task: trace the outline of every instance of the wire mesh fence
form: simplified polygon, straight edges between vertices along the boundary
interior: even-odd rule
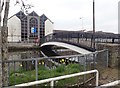
[[[96,51],[96,52],[84,55],[76,55],[60,56],[52,57],[44,58],[46,57],[35,58],[16,60],[12,60],[4,61],[0,62],[0,64],[5,63],[9,66],[7,66],[8,72],[8,82],[9,86],[10,86],[22,83],[30,82],[32,81],[45,79],[59,76],[64,75],[80,72],[87,71],[91,70],[96,69],[100,71],[106,67],[108,66],[108,52],[107,50],[103,50],[101,51]],[[56,81],[55,84],[57,86],[64,86],[73,85],[77,83],[77,84],[81,84],[86,82],[88,80],[94,77],[94,74],[90,75],[86,75],[78,77],[66,79],[67,80]],[[43,84],[40,86],[49,86],[49,84]]]

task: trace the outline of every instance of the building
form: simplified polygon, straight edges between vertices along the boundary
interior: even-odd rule
[[[35,12],[34,11],[27,15],[26,15],[21,11],[19,11],[19,12],[12,16],[8,19],[8,42],[36,42],[34,41],[39,40],[45,36],[53,32],[53,22],[44,15],[44,14],[40,16]]]

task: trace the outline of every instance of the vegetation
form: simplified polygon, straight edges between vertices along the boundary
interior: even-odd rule
[[[38,69],[38,79],[41,80],[54,77],[60,76],[68,74],[76,73],[81,71],[83,70],[83,66],[82,66],[78,64],[70,64],[66,66],[64,65],[59,66],[54,69],[48,69],[43,66],[40,66]],[[8,84],[13,85],[27,82],[34,81],[36,76],[35,74],[35,70],[30,71],[26,71],[22,69],[18,69],[20,70],[16,71],[16,73],[11,73],[10,76],[10,81],[9,81],[10,83]],[[63,83],[67,83],[66,85],[70,84],[68,83],[73,83],[78,82],[79,78],[78,80],[78,77],[74,78],[76,77],[73,78],[65,79],[64,80],[56,81],[56,86],[61,86],[65,84]],[[49,84],[42,84],[42,86],[46,86],[45,85],[49,86]]]

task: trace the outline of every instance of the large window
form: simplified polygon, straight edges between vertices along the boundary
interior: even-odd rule
[[[29,27],[30,39],[32,40],[33,38],[33,40],[38,38],[38,19],[33,17],[29,20]]]

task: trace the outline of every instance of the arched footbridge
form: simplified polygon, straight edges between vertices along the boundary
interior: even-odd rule
[[[52,50],[53,45],[54,46],[58,46],[70,49],[81,54],[88,54],[95,51],[96,50],[91,47],[94,47],[95,49],[96,43],[117,43],[119,38],[118,35],[111,34],[113,35],[109,34],[110,33],[106,34],[107,33],[103,34],[95,33],[94,37],[95,39],[94,43],[93,40],[93,34],[88,32],[69,32],[63,31],[65,32],[56,32],[48,35],[44,37],[43,36],[43,40],[42,38],[40,44],[42,45],[40,46],[41,48],[42,53],[47,56],[57,56],[58,54]],[[95,42],[95,47],[94,45]]]
[[[78,53],[83,54],[88,54],[95,51],[96,50],[92,48],[84,45],[79,44],[66,41],[55,40],[53,41],[49,41],[42,44],[41,45],[41,50],[42,54],[45,54],[43,55],[49,57],[54,56],[58,56],[58,54],[54,51],[52,49],[53,46],[57,46],[69,49]]]

